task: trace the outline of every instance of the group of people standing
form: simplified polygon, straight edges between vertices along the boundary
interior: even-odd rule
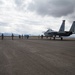
[[[14,34],[12,32],[11,38],[12,36],[12,40],[14,40]],[[22,37],[22,40],[24,36],[22,35],[17,36],[19,37],[20,40]],[[4,37],[4,34],[2,33],[1,38],[3,41]],[[26,39],[30,38],[29,37],[29,35],[25,36]]]
[[[23,35],[25,36],[21,35],[18,35],[19,39],[23,39],[24,36],[26,39],[29,39],[29,35]],[[14,34],[12,32],[11,38],[12,36],[12,40],[14,40]],[[1,38],[3,41],[4,37],[4,34],[2,33]],[[38,35],[38,40],[39,38],[43,39],[43,35],[39,36]]]

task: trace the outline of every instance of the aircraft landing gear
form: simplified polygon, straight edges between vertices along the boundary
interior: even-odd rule
[[[63,37],[61,37],[61,40],[63,40]]]
[[[56,35],[52,38],[55,40],[56,36]]]
[[[52,38],[55,40],[55,37]]]
[[[51,36],[50,39],[51,41]]]

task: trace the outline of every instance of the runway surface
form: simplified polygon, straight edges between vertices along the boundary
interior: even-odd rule
[[[37,39],[27,39],[29,40],[23,39],[17,39],[13,40],[9,39],[3,39],[5,40],[0,40],[0,75],[75,75],[75,41],[73,40],[66,40],[62,41],[56,40],[55,41],[51,40],[52,41],[48,40],[44,39],[45,40]]]

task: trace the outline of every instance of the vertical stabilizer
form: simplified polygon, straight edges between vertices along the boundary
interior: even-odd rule
[[[73,21],[73,23],[70,29],[71,32],[75,33],[75,21]]]
[[[59,32],[63,32],[65,29],[65,21],[64,19],[59,30]]]

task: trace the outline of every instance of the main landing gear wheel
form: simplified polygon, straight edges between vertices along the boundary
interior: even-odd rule
[[[63,37],[61,37],[61,40],[63,40]]]

